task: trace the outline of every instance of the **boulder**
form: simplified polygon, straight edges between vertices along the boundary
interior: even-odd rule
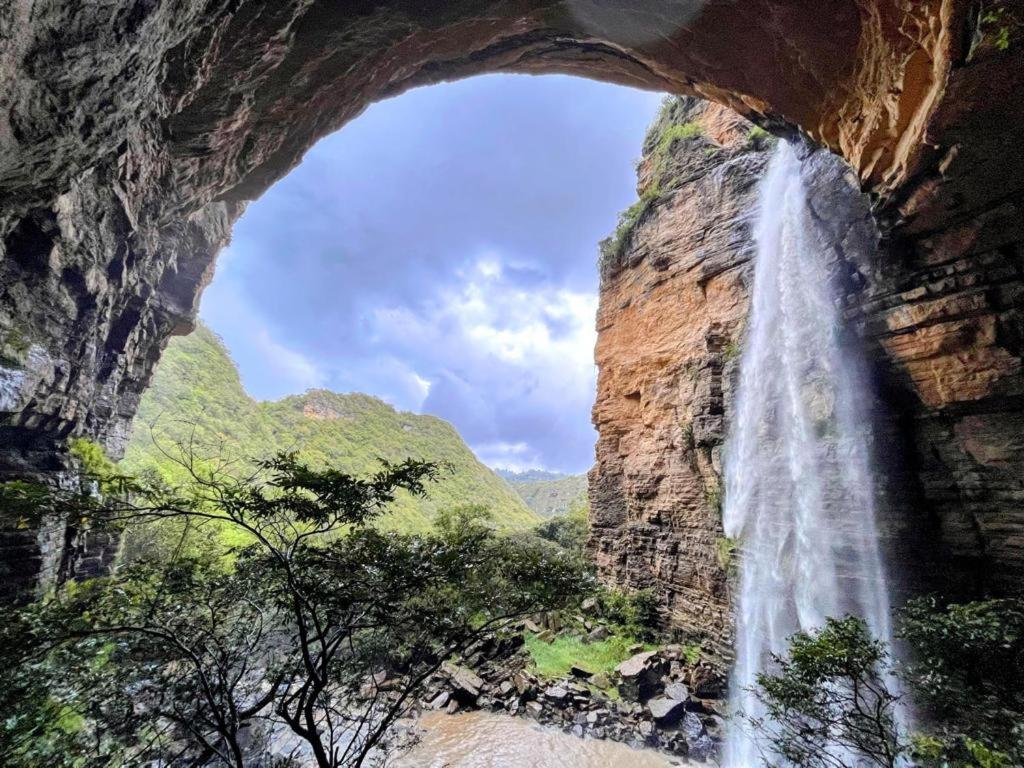
[[[590,683],[599,689],[603,690],[609,688],[611,685],[608,675],[603,672],[599,672],[590,677]]]
[[[442,673],[447,676],[454,690],[456,696],[465,700],[475,701],[485,684],[484,680],[469,669],[446,661],[442,666]]]
[[[647,704],[647,708],[656,723],[663,726],[673,725],[684,717],[686,711],[685,706],[685,699],[681,700],[665,697],[658,697],[650,700]]]
[[[442,691],[435,696],[430,702],[428,706],[432,709],[439,710],[447,706],[451,697],[447,691]]]
[[[544,692],[544,697],[549,701],[555,704],[564,704],[569,695],[569,691],[560,686],[550,686]]]
[[[617,666],[616,671],[624,678],[632,678],[639,675],[648,669],[650,660],[657,655],[657,651],[648,651],[639,653],[622,662]]]
[[[588,642],[599,642],[605,640],[609,637],[609,630],[603,626],[597,626],[589,632],[586,638]]]
[[[700,664],[692,670],[690,675],[689,686],[694,696],[705,699],[717,699],[723,697],[726,687],[725,680],[717,670],[705,664]]]
[[[577,665],[572,665],[570,669],[570,674],[574,677],[582,679],[589,679],[593,677],[594,673],[591,671]]]
[[[661,677],[665,668],[665,661],[654,651],[649,651],[636,654],[619,665],[616,670],[621,677],[621,681],[618,687],[621,695],[625,698],[636,701],[645,701],[654,695],[661,686]]]
[[[689,690],[685,684],[677,682],[671,682],[665,685],[664,694],[667,698],[683,701],[686,701],[689,697]]]

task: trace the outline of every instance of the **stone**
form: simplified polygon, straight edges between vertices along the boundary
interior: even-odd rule
[[[428,706],[432,709],[439,710],[446,707],[450,699],[450,695],[447,691],[442,691],[432,698]]]
[[[605,626],[597,626],[589,632],[586,638],[588,642],[599,642],[607,639],[610,634],[608,630]]]
[[[595,611],[598,607],[598,602],[596,598],[592,597],[588,597],[582,601],[581,606],[581,610],[585,613],[590,613]]]
[[[616,670],[621,679],[618,687],[622,696],[627,699],[637,701],[644,701],[654,695],[660,686],[660,679],[666,666],[665,661],[654,651],[647,651],[635,655],[621,663]]]
[[[446,661],[441,668],[442,673],[447,676],[453,687],[455,695],[471,700],[476,700],[485,684],[484,680],[468,668]]]
[[[570,674],[574,677],[582,679],[589,679],[593,677],[594,673],[580,666],[573,664],[570,669]]]
[[[558,704],[565,703],[570,693],[565,688],[558,686],[552,686],[545,689],[544,694],[545,698],[553,703]]]
[[[632,678],[636,677],[650,669],[650,660],[656,656],[657,651],[647,651],[639,653],[620,663],[616,668],[616,672],[624,678]]]
[[[716,699],[724,696],[726,689],[726,682],[721,672],[716,668],[702,664],[694,668],[690,674],[689,683],[690,690],[694,696],[704,699]]]
[[[520,671],[513,675],[512,682],[518,692],[522,696],[528,695],[536,688],[536,683],[534,679],[524,672]]]
[[[607,674],[600,672],[593,675],[590,679],[590,683],[599,689],[607,689],[611,686],[611,682]]]
[[[686,699],[681,700],[665,697],[657,697],[648,701],[647,708],[656,723],[660,725],[672,725],[679,721],[684,715],[686,707]]]
[[[669,682],[664,689],[664,694],[666,698],[682,701],[686,701],[689,697],[689,690],[686,685],[678,682]]]

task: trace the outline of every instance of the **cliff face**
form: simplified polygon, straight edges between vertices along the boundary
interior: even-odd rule
[[[721,530],[721,448],[731,416],[733,385],[749,302],[757,184],[768,162],[767,142],[749,123],[720,107],[693,100],[679,100],[666,109],[649,136],[639,171],[639,204],[624,215],[617,233],[604,244],[597,344],[598,392],[593,414],[598,433],[597,462],[590,475],[592,551],[604,580],[621,585],[655,588],[661,594],[666,623],[689,636],[702,638],[722,658],[728,657],[732,627],[729,573],[733,548]],[[853,174],[837,157],[805,147],[804,171],[820,237],[842,290],[851,341],[859,345],[874,371],[875,389],[871,394],[881,524],[890,562],[905,592],[927,587],[956,590],[1019,589],[1023,565],[1019,511],[1024,477],[1024,444],[1019,413],[1021,254],[1011,246],[964,259],[972,245],[935,241],[923,252],[883,238]]]

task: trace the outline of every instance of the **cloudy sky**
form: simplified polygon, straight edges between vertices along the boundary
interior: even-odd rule
[[[201,316],[226,341],[251,396],[269,400],[315,387],[375,394],[403,410],[434,414],[452,422],[484,462],[497,467],[585,471],[593,461],[594,432],[590,424],[595,376],[593,361],[597,242],[613,230],[618,211],[635,200],[633,165],[660,96],[573,78],[494,75],[417,90],[371,107],[358,119],[310,150],[302,165],[247,208],[203,298]]]

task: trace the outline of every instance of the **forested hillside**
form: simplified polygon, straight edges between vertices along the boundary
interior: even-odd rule
[[[532,510],[544,518],[568,514],[574,505],[584,505],[586,501],[587,487],[587,478],[586,474],[572,475],[565,475],[537,470],[530,470],[522,472],[499,470],[499,474],[508,481],[519,495]]]
[[[191,441],[198,455],[247,459],[267,456],[279,451],[298,451],[301,457],[317,465],[330,465],[359,476],[379,469],[378,457],[395,462],[409,457],[449,463],[455,471],[430,487],[426,499],[400,495],[382,525],[408,530],[425,530],[438,509],[469,504],[489,506],[501,528],[526,528],[539,519],[499,476],[479,462],[451,424],[435,417],[399,412],[379,399],[363,394],[339,394],[319,389],[273,402],[257,402],[245,392],[236,368],[221,340],[202,324],[191,335],[171,340],[140,406],[123,465],[130,473],[153,469],[170,478],[181,470],[160,449]]]

